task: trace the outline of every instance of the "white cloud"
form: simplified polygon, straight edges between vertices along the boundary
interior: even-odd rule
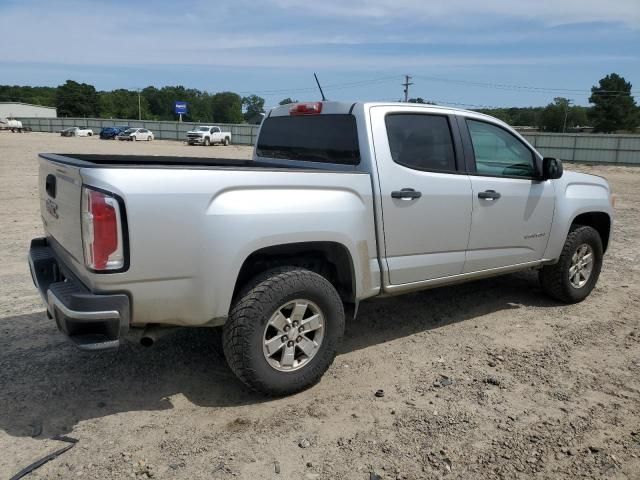
[[[441,22],[448,24],[468,23],[489,17],[540,21],[547,25],[558,25],[591,22],[618,22],[634,28],[640,28],[640,0],[609,0],[605,2],[598,0],[375,0],[324,0],[320,2],[304,0],[270,0],[281,8],[301,10],[328,17],[343,16],[358,18],[393,19],[404,18],[414,20],[418,18],[432,23]]]
[[[47,15],[38,14],[40,1],[16,2],[0,11],[0,30],[9,47],[0,49],[0,62],[42,62],[72,65],[168,65],[175,64],[289,67],[300,61],[326,68],[390,69],[417,66],[449,66],[561,64],[631,59],[618,54],[589,56],[582,50],[575,55],[547,56],[543,48],[536,54],[503,54],[489,47],[525,42],[534,45],[536,41],[551,35],[561,44],[563,31],[546,31],[545,25],[596,21],[621,23],[634,27],[640,26],[640,0],[609,0],[606,4],[589,0],[483,0],[325,0],[318,2],[303,0],[269,0],[258,5],[246,0],[239,0],[232,6],[221,6],[214,17],[207,15],[209,4],[191,3],[188,9],[172,4],[146,9],[143,15],[126,15],[118,8],[109,9],[77,0],[67,0],[65,10],[47,9]],[[385,48],[376,53],[373,49],[394,43],[421,44],[420,53],[403,54],[401,49]],[[465,52],[465,48],[458,49],[460,53],[442,52],[441,47],[457,45],[486,46],[481,56]],[[251,12],[249,20],[238,13]],[[616,28],[606,27],[613,34]]]

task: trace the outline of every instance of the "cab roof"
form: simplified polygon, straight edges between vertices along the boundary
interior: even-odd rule
[[[383,106],[385,107],[412,108],[444,114],[462,114],[479,118],[486,118],[496,123],[505,124],[501,120],[486,114],[471,110],[439,105],[398,102],[356,102],[334,101],[311,101],[307,102],[299,102],[273,107],[266,117],[285,116],[289,116],[291,109],[299,105],[310,104],[308,105],[322,103],[321,114],[346,114],[365,111],[370,107]]]
[[[454,113],[468,113],[476,115],[484,115],[478,112],[470,110],[440,105],[399,102],[357,102],[335,101],[306,101],[287,104],[278,106],[271,109],[270,116],[274,116],[289,115],[291,107],[302,104],[322,103],[322,113],[331,114],[350,113],[357,107],[391,106],[406,108],[407,107],[417,107],[421,108],[441,111],[445,110]]]

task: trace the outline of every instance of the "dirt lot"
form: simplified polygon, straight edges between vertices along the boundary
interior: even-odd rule
[[[229,371],[217,347],[215,330],[183,330],[162,339],[151,350],[128,344],[116,353],[84,354],[65,342],[45,315],[24,263],[29,240],[41,232],[37,198],[37,152],[132,152],[237,156],[242,159],[250,154],[246,147],[189,147],[176,143],[131,144],[51,135],[0,133],[0,478],[7,478],[39,457],[66,445],[51,438],[62,433],[78,439],[76,447],[34,472],[29,478],[148,478],[339,479],[506,478],[640,478],[640,169],[625,167],[568,167],[607,176],[619,198],[615,230],[599,284],[589,299],[579,305],[563,306],[544,297],[532,272],[365,303],[357,320],[348,324],[345,342],[337,359],[320,384],[306,392],[284,399],[266,399],[248,392]],[[385,390],[382,399],[373,395],[377,389]],[[452,379],[449,385],[439,386],[442,378]]]

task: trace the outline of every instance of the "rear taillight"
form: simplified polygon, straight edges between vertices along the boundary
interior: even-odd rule
[[[83,186],[82,193],[82,235],[85,265],[92,270],[101,271],[117,270],[124,267],[125,261],[120,207],[116,198],[106,193]]]
[[[289,111],[291,116],[300,115],[313,115],[320,114],[322,110],[322,102],[315,102],[311,103],[302,103],[291,106]]]

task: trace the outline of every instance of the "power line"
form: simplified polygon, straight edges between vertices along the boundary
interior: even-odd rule
[[[351,82],[339,83],[323,85],[323,89],[328,90],[335,90],[352,88],[379,83],[383,83],[398,79],[398,75],[394,75],[392,76],[382,77],[366,80]],[[296,88],[286,88],[270,90],[246,91],[239,91],[238,94],[256,94],[268,96],[271,95],[294,93],[313,92],[317,90],[317,87],[298,87]]]
[[[454,83],[480,87],[507,90],[523,90],[534,91],[542,93],[578,93],[601,94],[621,94],[640,93],[640,91],[634,91],[630,92],[611,90],[602,90],[596,89],[596,91],[581,89],[571,89],[559,87],[541,87],[524,85],[497,83],[481,82],[429,76],[417,75],[413,75],[417,78],[431,81],[435,81],[449,83]]]

